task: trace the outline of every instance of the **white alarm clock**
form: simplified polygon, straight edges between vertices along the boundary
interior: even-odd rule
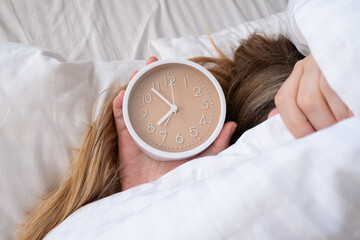
[[[165,161],[179,160],[191,157],[205,150],[218,136],[224,124],[226,112],[226,106],[224,94],[220,85],[213,75],[205,68],[193,62],[185,60],[161,60],[148,65],[140,70],[130,82],[125,92],[123,104],[123,115],[126,126],[134,141],[143,152],[154,159]]]

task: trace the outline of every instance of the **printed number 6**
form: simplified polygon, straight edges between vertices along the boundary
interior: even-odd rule
[[[178,135],[176,137],[176,142],[179,144],[183,143],[184,139],[184,137],[180,135],[180,133],[178,133]]]

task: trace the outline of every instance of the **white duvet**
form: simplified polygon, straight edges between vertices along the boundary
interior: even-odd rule
[[[294,140],[284,126],[278,115],[248,131],[232,146],[217,156],[203,158],[191,161],[168,173],[157,181],[142,185],[111,196],[83,207],[70,216],[59,226],[47,235],[45,239],[262,239],[360,239],[360,62],[360,2],[356,0],[301,0],[290,1],[288,10],[290,37],[304,53],[310,49],[329,83],[355,114],[353,118],[344,121],[302,139]]]

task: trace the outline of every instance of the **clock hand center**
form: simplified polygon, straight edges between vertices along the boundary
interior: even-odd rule
[[[172,114],[177,112],[178,111],[178,107],[176,105],[172,105],[170,109],[157,123],[157,125],[161,125],[168,117],[169,119]],[[165,125],[166,127],[167,123],[167,121]]]
[[[176,114],[177,111],[178,113],[178,107],[176,105],[172,105],[171,107],[171,111]]]

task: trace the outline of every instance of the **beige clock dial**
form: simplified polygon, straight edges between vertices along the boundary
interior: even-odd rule
[[[221,95],[212,80],[202,72],[190,66],[178,63],[169,63],[167,64],[161,64],[143,73],[136,80],[132,87],[127,100],[127,113],[129,122],[138,137],[149,146],[160,151],[171,153],[175,153],[188,152],[199,147],[207,141],[218,127],[220,121],[223,121],[222,112]]]

